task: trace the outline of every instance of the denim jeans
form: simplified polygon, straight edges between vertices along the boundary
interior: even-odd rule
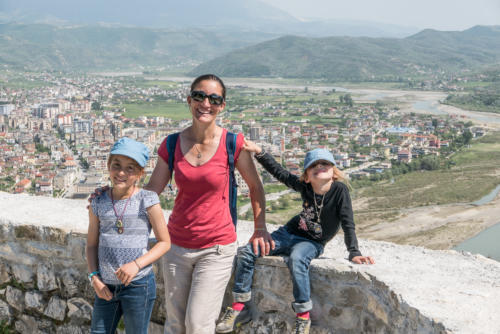
[[[275,249],[270,251],[269,255],[288,255],[289,257],[287,264],[292,278],[294,302],[292,307],[296,313],[312,310],[312,303],[310,296],[309,266],[312,259],[319,257],[323,252],[324,246],[319,243],[303,237],[289,233],[286,228],[283,226],[271,234],[275,244]],[[251,300],[251,285],[252,285],[255,262],[259,254],[254,254],[251,243],[238,249],[233,297],[236,302],[245,302]]]
[[[113,295],[111,300],[107,301],[96,296],[93,311],[91,325],[91,334],[114,334],[119,321],[123,314],[125,329],[127,334],[142,334],[148,332],[148,327],[156,294],[156,286],[154,274],[151,274],[137,280],[131,282],[128,286],[122,285],[107,285]]]

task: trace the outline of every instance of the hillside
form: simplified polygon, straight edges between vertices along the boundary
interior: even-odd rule
[[[243,47],[277,36],[269,34],[250,32],[243,33],[213,32],[193,29],[189,30],[178,30],[93,26],[57,27],[52,25],[40,24],[0,24],[0,64],[33,69],[67,69],[89,70],[104,69],[137,68],[144,66],[173,66],[184,65],[191,68],[195,65],[221,55],[234,49]]]
[[[242,77],[247,76],[258,77],[323,78],[337,80],[363,80],[405,77],[409,75],[427,75],[444,71],[458,71],[475,68],[485,65],[500,63],[500,26],[477,26],[461,32],[449,32],[426,30],[404,39],[386,38],[343,37],[311,38],[292,36],[287,36],[234,51],[202,64],[189,73],[195,75],[206,71],[215,72],[226,77]]]

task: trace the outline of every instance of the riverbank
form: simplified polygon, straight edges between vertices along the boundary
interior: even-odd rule
[[[369,221],[363,224],[367,227],[360,226],[357,233],[360,238],[388,241],[400,244],[421,246],[432,249],[450,249],[473,237],[482,231],[498,223],[500,215],[500,196],[498,196],[488,204],[478,206],[471,204],[439,205],[421,207],[401,210],[397,216],[389,221],[378,222],[372,225]],[[356,207],[356,200],[353,205]]]

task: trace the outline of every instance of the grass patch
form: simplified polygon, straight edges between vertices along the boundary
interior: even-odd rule
[[[7,320],[4,320],[0,321],[0,334],[9,334],[13,333],[13,331],[9,324]]]
[[[126,108],[125,117],[130,118],[136,118],[140,116],[145,116],[149,117],[156,116],[160,116],[168,118],[175,120],[190,119],[191,117],[188,107],[186,103],[172,102],[155,101],[151,102],[127,103],[122,105],[122,107]]]
[[[460,151],[453,155],[452,160],[456,165],[447,170],[425,171],[417,171],[395,177],[395,183],[380,182],[356,191],[356,197],[363,197],[368,199],[368,210],[397,209],[439,204],[466,203],[475,201],[491,192],[500,182],[500,132],[491,134],[475,143],[469,148]]]
[[[282,184],[265,184],[264,186],[264,190],[266,194],[280,192],[288,189],[288,187]]]

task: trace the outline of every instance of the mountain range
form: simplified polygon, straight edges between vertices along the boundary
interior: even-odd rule
[[[216,32],[197,29],[180,30],[155,29],[131,27],[77,26],[58,26],[43,24],[0,24],[0,64],[18,68],[37,69],[80,70],[105,70],[136,69],[149,66],[159,67],[182,66],[192,69],[195,65],[219,56],[232,50],[277,37],[279,35],[251,31],[234,33],[228,32]]]
[[[428,75],[443,72],[456,72],[500,64],[500,26],[477,26],[461,32],[446,32],[427,29],[406,38],[399,39],[393,38],[341,37],[312,38],[293,36],[286,36],[236,50],[202,64],[188,74],[192,75],[208,72],[213,72],[228,77],[263,77],[318,78],[355,81],[387,78],[391,80],[408,75]]]

